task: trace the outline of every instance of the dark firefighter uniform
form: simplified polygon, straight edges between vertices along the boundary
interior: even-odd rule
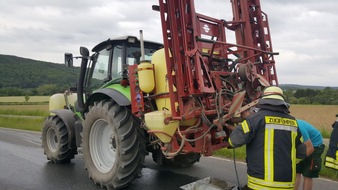
[[[338,114],[336,115],[337,119],[333,124],[332,127],[333,127],[333,131],[332,131],[329,143],[329,147],[325,158],[325,166],[333,169],[338,170]]]
[[[302,142],[302,137],[295,118],[289,115],[288,109],[289,105],[282,98],[272,99],[260,99],[257,107],[261,108],[258,112],[251,115],[238,126],[231,134],[229,138],[229,144],[233,147],[238,147],[246,144],[246,154],[248,181],[247,186],[252,189],[294,189],[294,187],[296,176],[296,151],[298,148],[299,158],[304,158],[306,155],[306,149]]]

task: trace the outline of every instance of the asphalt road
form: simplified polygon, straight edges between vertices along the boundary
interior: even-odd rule
[[[57,165],[49,162],[46,158],[41,147],[40,133],[0,128],[0,190],[38,190],[42,189],[55,190],[63,189],[67,190],[76,189],[87,190],[92,189],[103,190],[100,186],[96,185],[89,179],[81,156],[77,156],[68,164]],[[225,181],[230,184],[237,184],[233,161],[209,157],[204,157],[196,164],[189,168],[175,168],[160,166],[153,162],[149,155],[146,159],[146,166],[142,171],[143,177],[138,179],[126,189],[135,190],[173,190],[178,189],[182,186],[207,177],[217,178]],[[315,180],[313,189],[328,190],[336,190],[338,186],[337,182],[320,178]],[[239,162],[235,165],[238,171],[240,185],[246,184],[246,164]]]

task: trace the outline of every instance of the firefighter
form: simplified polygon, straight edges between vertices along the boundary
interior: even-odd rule
[[[283,92],[279,87],[271,86],[264,89],[262,96],[259,101],[257,107],[260,108],[258,112],[252,114],[234,129],[229,138],[229,145],[235,148],[246,144],[246,155],[248,182],[246,189],[294,189],[296,176],[296,158],[306,158],[306,146],[302,142],[302,137],[295,118],[289,115],[289,104],[284,101]]]
[[[333,129],[330,138],[329,145],[325,159],[325,166],[333,169],[338,170],[338,114],[335,116],[337,117],[336,121],[332,124]]]
[[[297,123],[303,137],[304,143],[310,143],[311,149],[307,150],[307,157],[299,162],[296,167],[296,190],[299,188],[300,183],[301,179],[301,175],[303,175],[303,190],[312,190],[313,182],[313,178],[318,178],[320,170],[321,170],[322,160],[321,156],[324,151],[325,147],[323,143],[323,138],[320,132],[313,126],[309,123],[303,120],[298,120],[297,118]]]

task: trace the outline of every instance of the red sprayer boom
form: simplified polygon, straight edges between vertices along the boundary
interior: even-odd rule
[[[177,107],[172,112],[173,119],[184,119],[193,118],[199,115],[202,111],[207,115],[216,115],[217,111],[221,111],[223,115],[228,112],[231,104],[231,100],[235,93],[246,90],[245,102],[250,102],[258,98],[262,87],[272,85],[278,85],[269,27],[267,15],[261,9],[259,0],[248,0],[244,1],[236,0],[232,0],[233,20],[229,21],[214,18],[201,14],[195,12],[194,0],[166,1],[160,1],[160,11],[162,22],[162,27],[168,75],[169,87],[169,95],[171,100],[171,107]],[[227,43],[226,33],[226,32],[235,32],[237,44]],[[198,99],[202,105],[193,105],[192,99]],[[173,90],[175,86],[177,91]]]
[[[133,103],[133,113],[141,117],[145,116],[145,124],[149,134],[166,137],[172,146],[162,144],[161,148],[167,157],[172,157],[178,153],[196,152],[206,155],[211,155],[213,151],[226,146],[225,140],[228,134],[225,124],[230,121],[234,115],[256,104],[262,90],[267,86],[278,85],[274,57],[270,35],[267,16],[261,9],[259,0],[232,0],[233,21],[228,21],[214,18],[195,12],[194,0],[160,0],[159,5],[152,8],[160,12],[164,45],[163,59],[156,59],[154,55],[152,60],[153,66],[146,64],[141,64],[139,71],[154,69],[156,85],[155,90],[147,90],[146,95],[139,93],[140,100]],[[165,125],[171,123],[171,127],[162,126],[164,130],[158,130],[154,117],[159,118],[153,110],[167,110],[159,115],[164,118]],[[237,43],[227,43],[226,32],[233,32]],[[158,79],[159,68],[166,64],[166,71],[161,80]],[[152,109],[145,100],[156,101],[162,99],[162,103],[156,103],[156,108]],[[134,70],[136,66],[131,66],[130,74]],[[133,96],[137,96],[137,92],[131,92]],[[170,132],[165,130],[173,128]],[[174,133],[176,126],[178,130]],[[131,89],[135,88],[131,84]],[[170,111],[170,115],[165,114]]]

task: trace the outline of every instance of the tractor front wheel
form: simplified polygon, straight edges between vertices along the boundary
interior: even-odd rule
[[[94,181],[95,183],[107,188],[108,189],[113,188],[117,189],[127,186],[138,174],[142,166],[143,157],[145,156],[139,148],[140,146],[140,142],[137,133],[138,122],[134,120],[130,112],[127,108],[119,106],[116,102],[108,100],[104,100],[92,106],[86,116],[82,137],[83,143],[83,153],[85,164],[90,176]]]
[[[50,116],[45,122],[42,131],[42,146],[46,155],[48,160],[52,161],[54,163],[64,163],[69,162],[72,158],[73,160],[75,153],[76,155],[76,149],[71,149],[69,145],[69,133],[66,126],[64,122],[59,116],[55,115],[54,116]]]

